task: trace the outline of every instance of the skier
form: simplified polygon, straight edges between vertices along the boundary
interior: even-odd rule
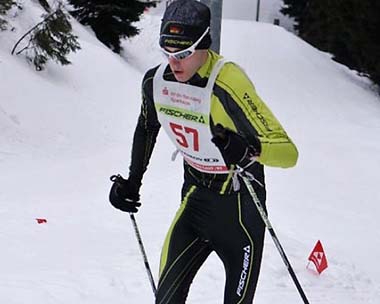
[[[164,241],[161,257],[156,304],[176,304],[185,303],[189,288],[194,276],[211,252],[215,252],[223,263],[226,275],[224,303],[252,303],[258,279],[262,257],[265,226],[249,194],[236,169],[244,170],[252,175],[252,184],[264,208],[266,196],[263,165],[286,168],[295,166],[298,156],[297,149],[278,121],[257,94],[251,81],[238,65],[228,61],[209,49],[211,43],[210,30],[210,10],[206,5],[194,0],[175,0],[166,8],[161,24],[159,44],[169,63],[162,64],[147,71],[142,81],[142,106],[134,136],[129,176],[127,180],[119,176],[114,181],[110,193],[110,201],[114,207],[126,212],[135,213],[141,205],[139,201],[143,175],[147,168],[160,127],[164,129],[184,159],[184,179],[181,204]]]

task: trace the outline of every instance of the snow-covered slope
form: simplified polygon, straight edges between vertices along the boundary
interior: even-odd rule
[[[76,24],[74,28],[83,50],[71,56],[73,65],[62,68],[50,63],[46,71],[37,73],[20,58],[9,56],[9,44],[3,43],[4,39],[14,39],[13,33],[0,33],[0,216],[2,228],[0,232],[0,303],[153,303],[153,298],[129,218],[109,206],[107,199],[110,183],[107,178],[114,173],[127,174],[133,131],[140,105],[140,83],[144,70],[162,61],[157,42],[159,17],[147,16],[140,24],[142,35],[124,43],[124,60],[103,47],[87,30]],[[286,170],[267,168],[269,214],[275,229],[309,298],[311,303],[377,303],[380,295],[380,271],[376,264],[380,251],[379,225],[377,219],[380,212],[377,184],[380,179],[380,145],[378,141],[380,128],[380,101],[366,80],[358,77],[346,68],[333,62],[329,55],[318,51],[279,27],[244,21],[227,20],[223,23],[222,54],[243,66],[254,82],[258,92],[281,121],[299,148],[300,158],[297,168]],[[143,206],[137,218],[155,278],[157,278],[159,255],[164,236],[179,203],[182,172],[180,161],[170,162],[172,147],[162,131],[143,184],[142,195]],[[266,241],[263,266],[255,303],[301,303],[299,296],[268,234]],[[224,273],[220,262],[213,254],[200,271],[193,284],[188,303],[218,304],[222,302]],[[320,276],[306,267],[308,256],[318,238],[324,244],[330,267]],[[35,218],[46,218],[48,223],[38,224]]]

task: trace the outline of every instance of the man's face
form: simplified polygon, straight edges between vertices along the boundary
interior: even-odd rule
[[[194,54],[184,59],[178,60],[172,57],[168,57],[168,61],[171,69],[177,81],[181,82],[185,82],[189,80],[207,60],[207,50],[195,50]],[[169,52],[175,52],[179,50],[179,49],[171,47],[164,48]]]

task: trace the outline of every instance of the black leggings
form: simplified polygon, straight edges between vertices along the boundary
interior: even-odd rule
[[[190,285],[196,273],[211,252],[215,251],[224,264],[226,275],[224,298],[224,304],[245,304],[252,303],[259,274],[263,248],[265,226],[249,194],[245,191],[228,195],[221,195],[206,188],[184,184],[182,191],[182,203],[167,234],[161,255],[160,276],[156,299],[156,304],[178,304],[185,303]],[[265,189],[261,188],[256,190],[263,206],[265,206]]]

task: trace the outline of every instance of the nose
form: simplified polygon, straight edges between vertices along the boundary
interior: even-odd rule
[[[181,61],[178,60],[172,57],[170,57],[168,61],[170,62],[168,62],[172,70],[175,71],[181,70]]]
[[[173,65],[177,65],[180,64],[180,61],[176,59],[175,58],[170,56],[168,60],[169,60],[169,64]]]

